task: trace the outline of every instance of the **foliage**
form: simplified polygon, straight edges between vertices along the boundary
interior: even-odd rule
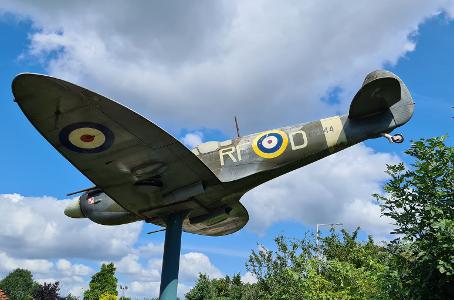
[[[197,300],[210,299],[214,299],[215,295],[215,293],[213,285],[211,281],[206,274],[199,274],[199,277],[196,283],[196,284],[185,296],[187,300]]]
[[[117,300],[117,296],[106,292],[107,293],[104,293],[100,296],[99,300]]]
[[[63,299],[63,298],[59,296],[59,292],[60,288],[59,286],[59,282],[54,282],[56,283],[44,283],[43,285],[39,284],[37,286],[34,290],[33,293],[33,299],[38,300],[58,300]]]
[[[31,299],[33,290],[34,290],[35,286],[31,272],[27,270],[21,269],[16,269],[4,278],[0,283],[0,287],[11,300],[20,300]]]
[[[116,288],[117,286],[117,279],[115,276],[115,271],[116,269],[113,263],[108,264],[102,264],[100,271],[93,275],[91,280],[89,284],[89,289],[84,292],[84,300],[98,300],[105,293],[116,296],[118,295]]]
[[[253,292],[249,284],[244,284],[241,282],[241,278],[239,274],[236,274],[231,278],[228,276],[218,279],[212,279],[210,280],[208,276],[204,274],[199,274],[199,277],[194,288],[189,291],[184,297],[188,300],[202,300],[207,299],[220,300],[224,300],[235,299],[240,300],[257,299],[253,297]]]
[[[263,247],[258,251],[253,251],[247,263],[248,270],[254,274],[259,282],[255,284],[242,284],[238,273],[231,279],[227,276],[222,279],[210,279],[205,275],[201,274],[195,286],[185,297],[189,300],[216,299],[230,300],[237,299],[347,299],[390,299],[389,286],[394,284],[387,268],[384,263],[389,260],[386,248],[375,245],[371,237],[365,244],[358,241],[358,229],[351,234],[344,230],[340,238],[333,230],[327,238],[322,239],[319,253],[313,238],[306,238],[302,240],[291,240],[280,236],[275,239],[276,250],[269,250]]]
[[[75,296],[74,297],[71,293],[69,294],[63,299],[68,300],[78,300],[79,298]]]
[[[389,247],[389,251],[393,254],[393,267],[398,271],[395,275],[399,278],[402,285],[402,297],[412,299],[454,299],[454,148],[445,144],[446,137],[439,137],[415,142],[405,153],[410,155],[414,160],[409,170],[403,163],[388,166],[387,172],[391,177],[384,187],[385,195],[373,195],[381,201],[383,214],[393,219],[396,226],[395,233],[400,235]]]
[[[273,251],[265,249],[252,253],[248,263],[248,269],[258,278],[257,293],[261,299],[389,299],[390,295],[385,287],[389,284],[387,275],[388,271],[384,263],[387,259],[385,248],[375,245],[371,237],[366,243],[359,242],[357,238],[359,228],[351,234],[342,229],[342,237],[338,237],[332,229],[330,236],[322,239],[320,250],[316,249],[314,240],[306,237],[302,240],[287,240],[281,236],[275,239],[277,250]]]

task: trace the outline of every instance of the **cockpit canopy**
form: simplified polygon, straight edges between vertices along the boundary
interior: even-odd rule
[[[232,140],[221,141],[223,142],[215,141],[209,141],[198,145],[198,146],[191,150],[195,155],[197,155],[209,153],[217,150],[222,147],[228,146],[232,144]]]

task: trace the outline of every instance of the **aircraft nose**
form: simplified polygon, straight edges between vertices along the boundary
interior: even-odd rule
[[[74,218],[84,218],[84,216],[81,211],[79,199],[78,199],[71,202],[65,207],[64,214],[69,217]]]

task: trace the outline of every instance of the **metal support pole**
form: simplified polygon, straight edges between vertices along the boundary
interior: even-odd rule
[[[182,225],[184,217],[184,213],[178,213],[176,214],[169,215],[166,221],[166,230],[164,248],[163,260],[161,276],[160,293],[159,300],[177,300],[177,290],[181,243]]]

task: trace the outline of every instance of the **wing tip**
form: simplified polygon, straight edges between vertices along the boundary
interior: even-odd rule
[[[17,97],[20,91],[21,85],[27,81],[28,80],[34,78],[53,78],[49,76],[44,74],[25,72],[24,73],[20,73],[15,76],[12,81],[11,88],[12,88],[12,92],[15,98],[16,103],[18,101]]]
[[[13,80],[13,83],[23,79],[23,78],[32,77],[50,77],[49,75],[37,73],[28,72],[24,72],[16,75]]]

